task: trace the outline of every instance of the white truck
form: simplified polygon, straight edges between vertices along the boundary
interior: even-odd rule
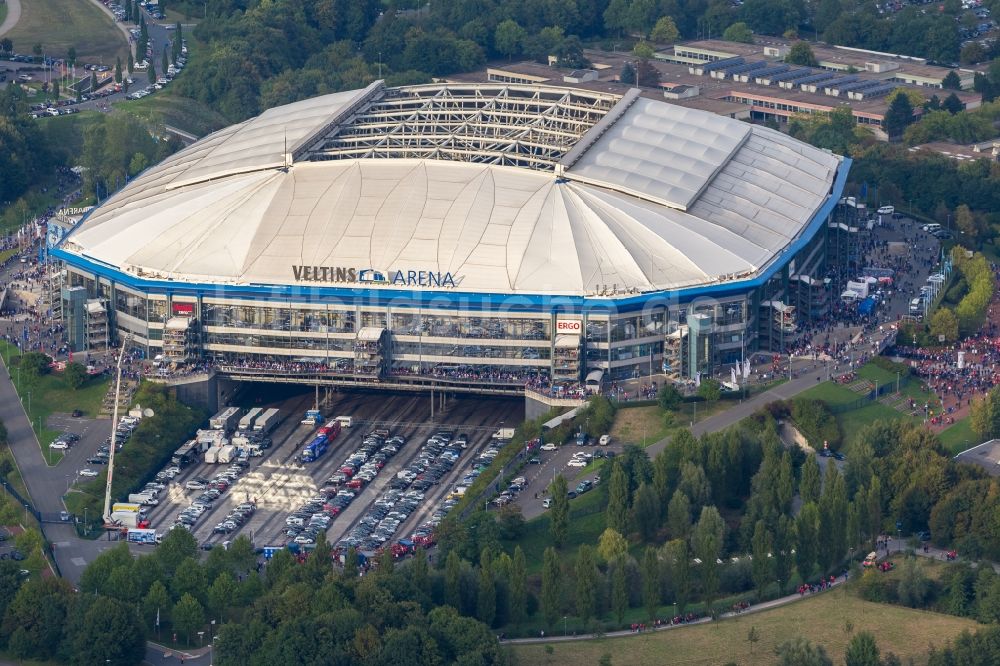
[[[236,454],[236,447],[231,445],[221,447],[217,455],[217,462],[221,464],[227,464],[234,461]]]
[[[141,517],[139,513],[130,511],[115,511],[111,513],[111,518],[114,523],[118,523],[125,527],[132,528],[138,528],[140,523],[146,523],[145,519]]]
[[[162,535],[158,534],[154,529],[129,528],[127,534],[127,541],[135,543],[156,545],[162,541]]]
[[[130,503],[136,503],[145,506],[154,506],[158,504],[158,500],[150,494],[142,493],[130,494],[128,497]]]
[[[243,432],[247,432],[251,430],[255,422],[264,410],[261,408],[253,408],[239,420],[238,429]]]
[[[220,430],[197,430],[198,451],[203,452],[207,451],[209,448],[222,446],[226,440],[225,433]]]
[[[229,432],[235,429],[240,419],[240,409],[236,407],[230,407],[223,410],[210,419],[210,429]]]
[[[225,447],[217,446],[213,446],[205,452],[204,461],[210,464],[214,464],[218,462],[218,458],[220,451]]]
[[[270,432],[277,426],[279,419],[279,410],[275,408],[270,408],[263,412],[256,420],[253,427],[253,431],[265,434]]]

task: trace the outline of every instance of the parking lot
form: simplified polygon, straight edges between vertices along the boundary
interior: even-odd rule
[[[328,523],[328,541],[334,543],[342,538],[386,491],[399,472],[412,463],[429,436],[443,429],[468,436],[469,443],[455,467],[424,492],[419,507],[397,531],[397,537],[408,533],[404,531],[431,512],[430,506],[447,494],[464,468],[464,460],[481,450],[501,423],[517,423],[524,416],[521,401],[466,397],[456,398],[434,422],[430,422],[430,398],[424,395],[353,392],[336,394],[323,411],[326,420],[338,415],[350,415],[354,422],[329,443],[329,449],[314,462],[304,463],[299,460],[304,446],[312,440],[319,427],[299,423],[307,409],[313,405],[309,394],[262,406],[280,408],[283,421],[271,435],[272,444],[262,457],[248,459],[249,465],[190,528],[200,544],[219,544],[241,534],[249,535],[258,546],[283,544],[291,538],[285,533],[287,516],[317,497],[348,456],[360,449],[367,434],[374,429],[387,429],[391,437],[400,436],[406,440],[363,487],[355,490],[356,496]],[[199,477],[207,479],[227,469],[227,465],[198,462],[186,468],[167,483],[149,514],[154,528],[165,531],[201,491],[184,489],[187,482]],[[236,530],[215,533],[215,528],[241,504],[254,504],[257,510],[247,513]]]

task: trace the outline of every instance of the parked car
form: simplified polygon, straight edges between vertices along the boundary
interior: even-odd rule
[[[87,477],[96,477],[100,474],[97,471],[87,468],[80,470],[79,475]]]

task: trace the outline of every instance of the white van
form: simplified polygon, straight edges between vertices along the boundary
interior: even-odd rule
[[[931,223],[923,225],[922,230],[925,232],[932,233],[941,229],[941,225],[937,223]]]
[[[886,206],[882,206],[877,209],[877,213],[880,215],[894,215],[894,206],[888,205]]]
[[[910,314],[919,314],[923,312],[923,301],[921,297],[911,299],[909,306],[909,310]]]
[[[353,420],[351,416],[337,416],[334,420],[340,424],[342,428],[349,428],[353,425]]]

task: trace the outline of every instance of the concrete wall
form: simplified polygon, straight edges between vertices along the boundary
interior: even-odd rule
[[[230,403],[240,388],[241,383],[221,377],[214,373],[201,379],[173,382],[168,383],[170,390],[178,400],[186,404],[202,407],[213,413],[217,412],[223,407]]]

